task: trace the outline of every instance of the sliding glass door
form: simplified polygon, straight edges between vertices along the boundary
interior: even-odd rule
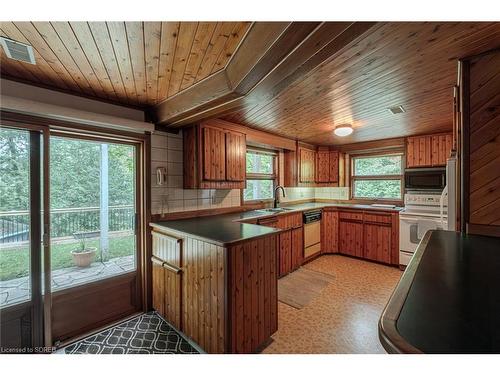
[[[48,126],[18,125],[0,126],[0,346],[4,352],[9,348],[19,352],[40,351],[42,347],[50,348],[142,310],[143,306],[142,262],[144,243],[144,230],[141,215],[144,211],[144,142],[140,139],[123,139],[112,136],[49,130]]]
[[[138,148],[136,144],[112,142],[104,139],[79,137],[64,135],[50,135],[50,199],[52,322],[52,335],[55,342],[66,340],[124,316],[139,309],[138,286],[137,268],[139,263],[137,226],[138,206]]]
[[[42,329],[41,276],[41,257],[42,253],[41,238],[42,219],[41,214],[41,188],[42,184],[41,165],[41,145],[42,131],[0,126],[0,334],[0,347],[3,351],[26,352],[43,345]]]
[[[50,178],[51,190],[51,254],[52,292],[90,283],[134,271],[136,267],[136,251],[137,237],[135,231],[136,195],[136,158],[134,146],[53,136],[51,140],[50,150],[51,174]]]

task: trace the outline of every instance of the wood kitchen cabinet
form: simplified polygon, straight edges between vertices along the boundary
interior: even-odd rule
[[[362,213],[340,212],[339,215],[339,252],[342,254],[358,257],[363,257],[363,226]]]
[[[298,148],[299,158],[298,162],[299,164],[299,183],[314,183],[315,179],[316,151],[305,148],[300,147]]]
[[[375,261],[382,263],[395,265],[399,265],[399,214],[396,212],[352,209],[348,210],[331,207],[323,208],[321,233],[322,243],[322,253],[337,253]]]
[[[160,233],[153,232],[152,282],[153,294],[152,302],[154,309],[177,329],[181,329],[181,267],[180,258],[181,244],[179,239],[167,236]]]
[[[183,133],[184,151],[184,188],[244,189],[245,187],[246,165],[246,135],[220,126],[216,120],[209,120],[184,129]]]
[[[256,224],[282,229],[285,230],[278,235],[278,276],[281,277],[300,267],[303,263],[304,259],[304,245],[303,234],[302,213],[290,213],[259,219],[258,219]]]
[[[339,155],[338,151],[321,150],[316,153],[316,183],[334,183],[338,182],[339,172]]]
[[[339,214],[337,210],[334,211],[326,209],[323,209],[321,224],[321,253],[338,253],[339,249],[338,248],[339,218]]]
[[[292,235],[291,230],[286,230],[288,231],[282,232],[279,236],[279,277],[283,276],[291,272],[292,268]]]
[[[446,165],[446,160],[450,157],[452,146],[452,133],[447,134],[441,134],[417,136],[413,137],[408,137],[406,141],[406,154],[407,168],[422,167],[429,167],[442,166]]]
[[[229,243],[218,243],[166,228],[160,225],[153,225],[152,291],[154,309],[184,334],[199,345],[206,353],[253,353],[264,345],[277,330],[278,316],[277,280],[278,276],[278,233],[272,233],[267,235]],[[175,314],[170,313],[175,309]]]
[[[371,214],[365,213],[364,218],[364,258],[384,263],[391,263],[391,252],[393,247],[392,240],[392,233],[391,229],[392,225],[392,218],[391,214]]]
[[[433,135],[431,138],[431,152],[432,150],[431,158],[431,162],[432,166],[445,166],[447,161],[451,154],[453,140],[452,138],[452,134],[442,134],[438,135]]]

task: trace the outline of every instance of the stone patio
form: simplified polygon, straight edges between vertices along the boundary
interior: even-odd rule
[[[56,291],[62,289],[103,279],[134,270],[135,268],[134,255],[115,258],[105,262],[94,262],[90,267],[82,268],[75,266],[52,271],[52,291]],[[28,300],[30,292],[29,287],[29,276],[4,281],[0,281],[0,306],[4,306]]]

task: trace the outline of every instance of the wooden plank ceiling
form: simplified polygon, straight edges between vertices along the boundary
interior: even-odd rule
[[[500,46],[500,23],[381,23],[364,35],[362,40],[320,66],[270,100],[255,103],[249,102],[245,108],[222,117],[226,120],[263,130],[317,144],[346,144],[356,142],[451,130],[453,110],[452,106],[453,88],[457,81],[457,62],[459,58],[480,53]],[[350,136],[341,138],[333,135],[332,130],[336,124],[351,123],[356,131]],[[407,113],[393,115],[386,108],[402,104]]]
[[[250,26],[250,22],[0,22],[1,35],[33,46],[37,65],[33,65],[7,58],[2,48],[0,64],[2,76],[59,89],[73,93],[140,107],[152,106],[224,68]]]
[[[316,144],[341,144],[452,130],[452,91],[457,79],[457,59],[500,47],[500,23],[473,22],[465,23],[430,22],[378,23],[373,26],[357,23],[275,24],[236,22],[0,22],[0,33],[9,38],[30,44],[34,47],[37,66],[9,60],[1,50],[1,75],[70,92],[143,108],[154,114],[162,113],[158,108],[180,119],[188,109],[190,118],[218,117],[254,128]],[[252,76],[260,87],[246,87],[237,99],[232,86],[223,90],[220,101],[211,106],[209,102],[218,96],[214,88],[226,83],[236,71],[240,77]],[[270,45],[285,56],[274,62],[272,53],[263,61],[273,65],[243,64],[253,56],[266,53],[267,49],[259,50],[259,42],[265,46]],[[342,138],[333,136],[334,125],[351,123],[356,131],[350,136]],[[401,105],[405,108],[405,113],[393,115],[386,108]],[[228,63],[233,56],[245,55],[234,70]],[[167,126],[180,126],[186,123],[166,120],[161,122]],[[282,33],[264,32],[280,28],[287,29]],[[312,54],[301,60],[301,56],[302,50]],[[256,76],[251,69],[258,70],[263,77]],[[261,93],[258,88],[268,87],[267,92]],[[280,39],[282,35],[290,38],[290,42]],[[244,65],[248,71],[238,71]]]

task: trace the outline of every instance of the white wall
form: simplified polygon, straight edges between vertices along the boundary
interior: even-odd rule
[[[144,122],[144,112],[139,110],[64,93],[3,79],[0,82],[0,107],[18,113],[40,116],[45,118],[95,126],[137,132],[154,131],[154,124]]]
[[[151,152],[152,166],[151,170],[152,202],[152,214],[158,214],[176,212],[240,206],[240,189],[219,190],[211,189],[183,189],[183,142],[181,133],[175,134],[157,132],[152,135],[151,143],[152,145]],[[167,180],[165,185],[160,186],[157,184],[156,171],[156,167],[165,167],[167,170]]]

